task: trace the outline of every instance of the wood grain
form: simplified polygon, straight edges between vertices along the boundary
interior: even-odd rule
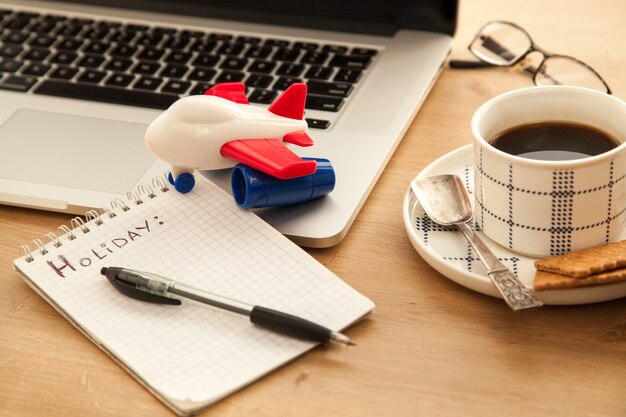
[[[469,291],[432,270],[414,251],[403,229],[401,203],[410,180],[433,160],[471,141],[469,125],[473,111],[490,97],[512,89],[532,85],[528,77],[502,69],[445,70],[377,184],[345,240],[338,247],[308,252],[377,304],[374,314],[347,332],[359,345],[354,348],[321,347],[218,403],[203,415],[212,416],[456,416],[626,416],[626,303],[622,300],[592,305],[556,307],[514,314],[499,300]],[[69,216],[0,205],[0,416],[172,416],[170,411],[35,294],[11,267],[18,246],[69,222]],[[574,56],[592,65],[603,75],[618,97],[626,97],[626,3],[621,0],[527,1],[466,0],[461,3],[459,25],[451,58],[468,58],[466,47],[477,29],[489,19],[513,20],[526,28],[540,46],[551,51]]]

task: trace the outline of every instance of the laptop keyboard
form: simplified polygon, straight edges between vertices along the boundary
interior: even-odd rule
[[[250,102],[268,105],[293,82],[306,82],[308,87],[306,109],[335,113],[340,111],[375,58],[376,49],[303,41],[245,36],[221,32],[183,30],[175,28],[124,23],[111,20],[96,20],[48,14],[41,14],[1,9],[0,14],[0,89],[160,109],[165,109],[180,97],[202,93],[216,83],[244,81]],[[306,119],[310,127],[323,129],[329,126],[328,119]]]

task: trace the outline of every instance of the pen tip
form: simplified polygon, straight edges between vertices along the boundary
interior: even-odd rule
[[[102,267],[100,271],[101,275],[106,275],[107,269],[107,267]]]
[[[335,342],[339,343],[345,346],[356,346],[356,343],[355,343],[347,336],[341,333],[337,332],[333,332],[331,335],[331,340]]]

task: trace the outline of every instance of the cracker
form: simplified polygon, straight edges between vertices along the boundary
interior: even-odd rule
[[[576,278],[582,278],[601,273],[626,267],[626,240],[618,242],[606,244],[543,259],[535,262],[536,269],[540,271],[552,272],[558,274]]]
[[[622,268],[611,271],[588,276],[584,278],[575,278],[549,272],[541,271],[536,271],[534,283],[534,287],[535,291],[541,291],[555,289],[582,287],[620,282],[626,281],[626,268]]]

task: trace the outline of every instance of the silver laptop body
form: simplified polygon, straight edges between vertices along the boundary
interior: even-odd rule
[[[314,50],[312,61],[303,65],[299,78],[306,82],[311,67],[325,67],[329,61],[314,62],[317,58],[358,52],[369,59],[337,61],[347,66],[340,76],[352,77],[358,68],[358,79],[347,96],[343,91],[331,101],[332,111],[308,107],[304,117],[329,126],[324,129],[312,128],[308,132],[315,142],[313,147],[293,150],[302,156],[328,158],[334,166],[337,182],[333,192],[320,199],[288,207],[261,209],[257,212],[273,226],[300,245],[311,247],[329,247],[342,240],[433,84],[449,51],[455,26],[457,3],[452,0],[398,0],[393,11],[377,9],[390,7],[383,2],[337,1],[310,2],[330,8],[305,10],[311,6],[282,6],[276,10],[252,10],[246,6],[250,1],[159,1],[127,2],[138,8],[150,6],[150,11],[122,7],[122,1],[99,2],[120,7],[101,7],[93,2],[6,1],[0,0],[4,26],[0,46],[0,203],[54,211],[83,214],[89,209],[109,206],[111,201],[126,198],[126,192],[141,183],[150,184],[154,176],[162,176],[168,167],[147,152],[142,138],[146,127],[162,111],[157,108],[115,103],[116,99],[100,101],[79,95],[90,94],[90,89],[64,97],[56,91],[61,82],[82,83],[78,78],[85,69],[74,62],[66,65],[53,63],[58,53],[53,43],[46,46],[44,16],[65,16],[89,28],[101,21],[141,28],[157,27],[199,36],[213,36],[220,45],[222,35],[245,42],[276,45],[297,45],[307,51]],[[229,171],[201,172],[230,193]],[[49,75],[60,66],[75,68],[78,73],[70,80],[56,80]],[[92,71],[106,73],[102,80],[84,80],[103,86],[115,70],[106,69],[106,60]],[[10,31],[16,42],[25,33],[30,41],[20,45],[7,38]],[[335,68],[327,82],[334,82],[341,69]],[[23,15],[31,19],[24,28],[18,18]],[[78,60],[89,54],[78,49],[75,53]],[[139,65],[136,56],[127,57],[133,66]],[[116,43],[105,38],[101,42],[113,47]],[[48,48],[49,56],[37,50]],[[381,18],[393,14],[391,22]],[[147,92],[160,92],[161,86]]]

